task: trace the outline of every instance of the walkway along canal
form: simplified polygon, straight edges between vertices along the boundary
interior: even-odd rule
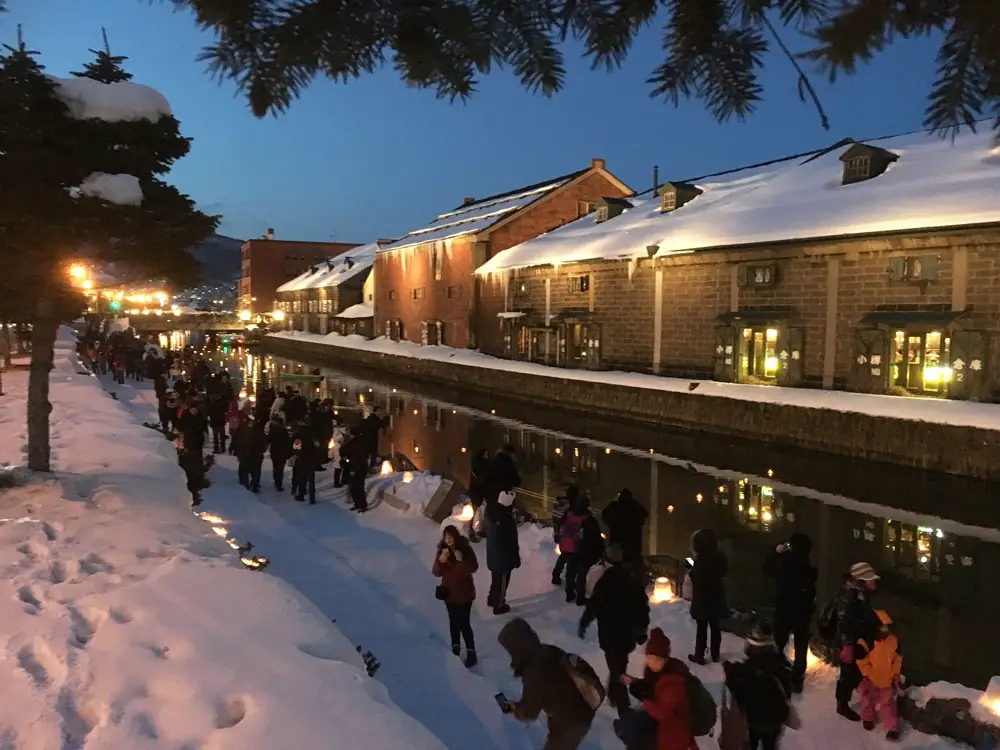
[[[340,418],[350,423],[379,403],[391,418],[380,449],[404,453],[418,468],[442,473],[466,485],[474,452],[509,442],[515,446],[523,481],[518,503],[538,518],[546,518],[556,497],[573,481],[590,493],[597,509],[627,486],[651,511],[645,550],[656,565],[687,558],[690,535],[699,528],[712,527],[719,533],[732,562],[727,585],[732,605],[745,610],[768,607],[772,583],[760,573],[766,554],[795,531],[814,539],[814,561],[820,570],[819,607],[834,593],[844,572],[857,560],[870,561],[883,577],[875,605],[891,612],[899,630],[911,681],[947,679],[983,688],[1000,662],[1000,645],[992,635],[1000,615],[1000,580],[990,572],[1000,568],[1000,515],[994,486],[967,479],[664,428],[648,428],[508,402],[479,395],[358,372],[340,372],[255,351],[239,353],[249,393],[282,378],[314,397],[333,399]]]

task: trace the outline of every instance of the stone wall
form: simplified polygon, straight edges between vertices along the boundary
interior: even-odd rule
[[[616,419],[625,419],[773,443],[856,458],[891,463],[985,479],[1000,479],[1000,465],[994,460],[1000,445],[1000,432],[834,411],[699,395],[695,393],[659,391],[489,369],[305,342],[270,338],[267,342],[268,349],[279,355],[345,367],[354,366],[380,370],[465,391],[496,394],[504,398]]]

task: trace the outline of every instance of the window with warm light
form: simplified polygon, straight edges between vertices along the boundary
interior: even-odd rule
[[[871,174],[871,160],[869,156],[860,156],[850,159],[845,163],[843,176],[845,183],[854,182],[868,179]]]

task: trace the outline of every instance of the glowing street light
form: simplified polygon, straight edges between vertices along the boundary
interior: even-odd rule
[[[239,319],[242,321],[249,321],[252,317],[252,313],[248,310],[243,310],[239,312]]]
[[[70,273],[73,278],[79,279],[83,279],[86,275],[86,271],[85,267],[79,264],[74,264],[70,269]]]
[[[282,321],[285,319],[285,315],[284,311],[280,310],[276,310],[272,312],[272,318],[276,321]]]
[[[84,279],[81,284],[82,288],[87,289],[87,290],[92,289],[93,285],[93,282],[89,279]]]

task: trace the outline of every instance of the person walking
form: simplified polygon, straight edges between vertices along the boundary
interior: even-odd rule
[[[861,684],[862,675],[856,661],[865,655],[864,649],[859,645],[859,641],[868,644],[874,643],[880,628],[880,622],[871,604],[871,595],[875,591],[879,577],[868,562],[858,562],[852,566],[850,579],[845,583],[841,593],[837,611],[837,629],[836,642],[840,649],[840,672],[836,687],[837,713],[854,723],[861,720],[860,715],[849,706],[854,692]]]
[[[209,396],[208,407],[208,416],[213,438],[213,452],[216,454],[222,454],[226,452],[226,417],[228,406],[228,402],[224,400],[218,392],[214,392]]]
[[[560,533],[567,514],[570,508],[577,500],[580,491],[578,485],[572,484],[567,487],[563,496],[557,497],[551,515],[553,527],[553,537],[557,548],[558,556],[552,572],[552,585],[557,586],[562,585],[562,575],[569,558],[560,545]]]
[[[267,429],[268,443],[272,466],[272,474],[275,487],[278,492],[283,492],[284,477],[286,465],[293,454],[293,444],[290,434],[279,413],[270,421]]]
[[[647,732],[656,732],[656,750],[698,750],[691,730],[692,722],[692,713],[686,687],[689,670],[685,664],[671,656],[671,642],[661,628],[654,628],[650,633],[645,647],[646,663],[643,678],[635,678],[627,674],[620,679],[628,688],[630,693],[642,702],[642,709],[629,717],[630,735],[638,740]]]
[[[719,548],[717,536],[713,530],[706,528],[698,531],[692,537],[692,550],[694,557],[694,565],[688,574],[692,583],[693,589],[690,612],[697,625],[695,649],[688,660],[704,666],[706,649],[710,650],[711,659],[717,663],[721,658],[721,638],[720,621],[729,614],[724,583],[728,570],[728,560]],[[711,641],[709,646],[709,631],[711,635]]]
[[[875,610],[880,622],[879,632],[873,644],[861,643],[867,653],[856,663],[863,678],[860,688],[861,704],[861,716],[864,728],[868,731],[874,730],[876,720],[880,715],[889,741],[898,741],[900,737],[898,725],[898,699],[902,691],[902,656],[899,651],[897,637],[892,632],[892,619],[884,610]]]
[[[602,520],[608,530],[608,542],[621,546],[625,564],[636,568],[637,572],[642,568],[643,530],[649,513],[635,498],[629,488],[623,488],[602,512]]]
[[[310,505],[316,504],[316,480],[315,476],[319,455],[319,447],[307,421],[303,420],[298,425],[293,443],[293,452],[295,459],[293,471],[292,491],[297,501],[304,502],[307,491]]]
[[[478,569],[478,561],[471,545],[455,526],[449,525],[444,528],[431,572],[442,581],[436,591],[437,598],[445,602],[449,622],[452,650],[455,655],[459,657],[463,638],[466,648],[465,666],[470,669],[477,664],[474,636],[470,621],[472,605],[476,597],[474,575]]]
[[[520,557],[518,531],[513,513],[514,493],[507,491],[501,492],[490,516],[487,528],[487,566],[491,572],[491,584],[486,604],[492,607],[495,615],[501,615],[511,611],[506,599],[512,571],[520,567],[521,562]]]
[[[587,589],[587,575],[591,567],[599,561],[604,551],[604,544],[599,524],[589,510],[589,498],[581,493],[569,510],[560,528],[559,545],[562,554],[567,556],[565,589],[567,602],[575,602],[580,606],[586,605]]]
[[[577,684],[577,680],[597,680],[590,666],[577,657],[573,659],[563,650],[553,645],[542,644],[537,634],[525,620],[515,617],[501,629],[497,639],[510,656],[513,674],[522,681],[523,689],[520,700],[507,702],[503,707],[504,712],[527,724],[536,720],[544,712],[547,718],[547,738],[542,750],[577,750],[588,733],[598,707],[590,705]]]
[[[606,553],[609,566],[597,581],[579,624],[578,635],[583,639],[590,623],[597,620],[599,645],[604,654],[609,672],[607,695],[610,703],[621,718],[630,706],[627,688],[621,681],[621,677],[626,674],[629,656],[636,646],[646,642],[650,613],[649,602],[643,586],[633,573],[632,569],[625,565],[621,548],[616,544],[609,544]]]
[[[792,672],[792,690],[797,693],[802,692],[807,665],[811,620],[815,609],[817,570],[810,562],[812,543],[810,538],[804,534],[797,533],[770,553],[764,564],[764,573],[775,579],[775,608],[773,624],[774,640],[779,652],[784,653],[789,637],[793,638],[795,654]]]
[[[770,630],[767,626],[758,626],[751,631],[746,640],[744,662],[724,662],[725,686],[745,715],[748,731],[749,750],[777,750],[782,732],[790,713],[790,698],[792,691],[792,675],[786,660],[778,650]]]

